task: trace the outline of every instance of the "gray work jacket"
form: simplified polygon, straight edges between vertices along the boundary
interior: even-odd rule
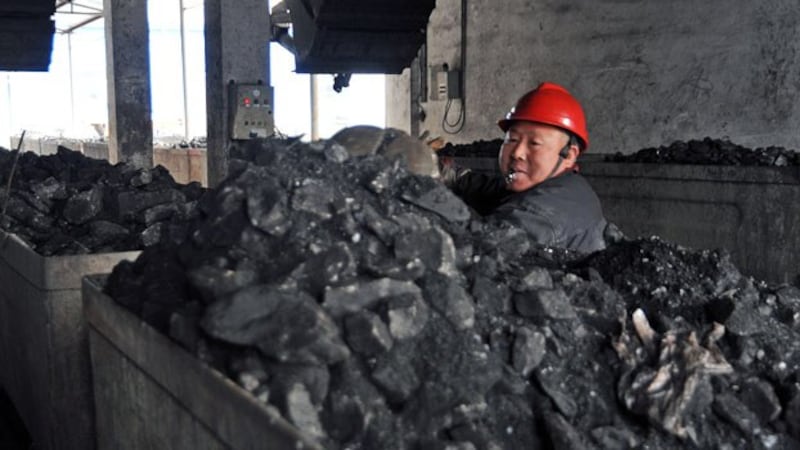
[[[607,222],[603,215],[600,201],[588,182],[576,172],[567,172],[559,176],[549,179],[526,191],[509,195],[489,216],[494,220],[499,220],[513,224],[523,229],[538,242],[545,245],[564,248],[585,253],[593,252],[605,248],[603,235]]]
[[[487,220],[511,224],[524,230],[537,242],[544,245],[563,248],[584,253],[590,253],[605,248],[604,232],[607,222],[603,214],[600,200],[586,180],[576,172],[567,172],[561,175],[547,180],[526,191],[517,193],[506,190],[500,179],[483,175],[470,173],[459,179],[454,187],[454,192],[485,216]]]

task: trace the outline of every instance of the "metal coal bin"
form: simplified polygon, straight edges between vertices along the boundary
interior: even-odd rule
[[[120,261],[137,257],[139,251],[86,255],[42,257],[16,235],[0,231],[0,380],[28,430],[37,448],[48,449],[91,449],[95,447],[94,434],[94,413],[87,337],[81,299],[81,277],[91,273],[107,273]]]
[[[669,241],[695,249],[726,248],[731,254],[732,260],[743,273],[773,283],[793,282],[800,272],[797,249],[800,245],[800,167],[763,167],[604,162],[587,158],[581,165],[581,171],[600,197],[606,217],[620,227],[625,234],[632,237],[658,235]]]
[[[94,394],[97,411],[97,440],[99,449],[140,448],[168,448],[172,450],[225,449],[301,449],[322,450],[321,446],[283,419],[277,410],[262,403],[221,373],[209,367],[103,293],[104,276],[89,276],[83,280],[83,296],[87,322],[94,379]]]

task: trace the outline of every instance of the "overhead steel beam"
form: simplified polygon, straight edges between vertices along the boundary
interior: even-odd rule
[[[82,27],[102,18],[103,18],[103,13],[99,14],[96,14],[78,23],[73,25],[68,28],[61,30],[56,30],[62,34],[67,34],[71,33],[77,29]]]
[[[93,6],[77,3],[71,0],[61,0],[56,3],[55,9],[57,10],[64,6],[70,4],[74,6],[91,10],[97,12],[102,12],[102,8],[98,8]]]

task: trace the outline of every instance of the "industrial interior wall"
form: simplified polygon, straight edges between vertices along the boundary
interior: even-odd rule
[[[460,48],[462,0],[439,0],[430,20],[427,41],[427,70],[446,64],[465,70],[463,94],[466,106],[463,127],[457,134],[448,134],[443,127],[447,99],[431,100],[432,85],[412,103],[408,68],[402,75],[389,77],[387,84],[387,125],[409,130],[411,121],[424,110],[424,120],[419,122],[420,133],[442,136],[455,144],[500,137],[496,122],[522,94],[546,79],[566,86],[583,104],[587,115],[593,153],[633,152],[646,147],[703,137],[726,138],[749,147],[776,145],[800,149],[800,135],[795,124],[800,123],[800,13],[796,0],[768,0],[757,2],[746,0],[603,0],[505,0],[500,7],[496,0],[466,0],[466,55],[462,65]],[[455,123],[461,103],[459,99],[451,100],[447,120]]]

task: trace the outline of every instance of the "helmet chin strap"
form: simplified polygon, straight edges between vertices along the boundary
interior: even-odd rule
[[[565,159],[568,155],[569,148],[571,147],[571,142],[568,142],[559,152],[558,160],[554,167],[546,179],[552,178],[556,173]]]

